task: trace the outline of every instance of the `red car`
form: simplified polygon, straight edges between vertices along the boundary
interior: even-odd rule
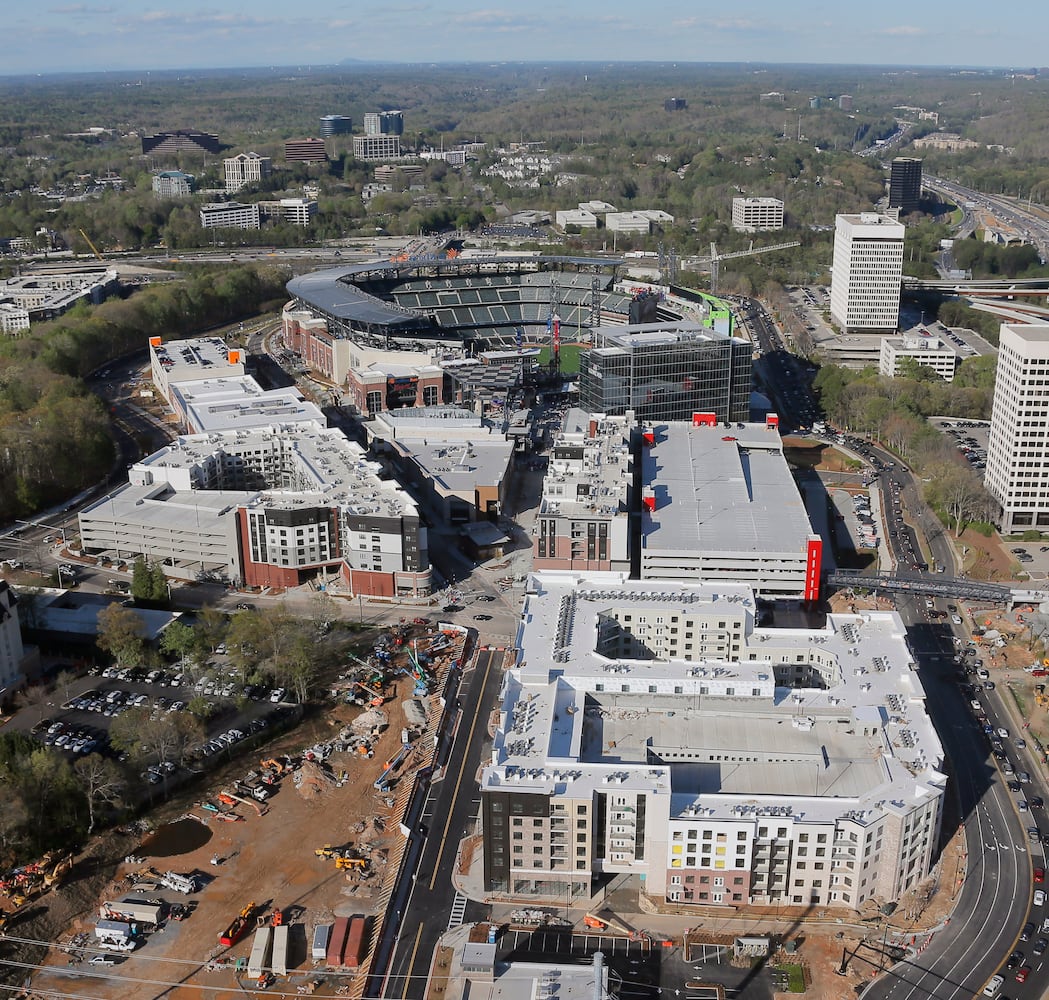
[[[1045,879],[1045,869],[1041,867],[1036,867],[1033,871],[1033,881],[1036,883],[1043,883]]]
[[[1015,976],[1015,980],[1019,983],[1024,983],[1027,979],[1031,971],[1031,967],[1026,965],[1018,970]]]

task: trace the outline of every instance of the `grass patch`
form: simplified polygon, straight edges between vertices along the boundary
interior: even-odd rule
[[[562,344],[560,348],[560,369],[563,374],[573,374],[579,372],[579,359],[582,348],[572,344]],[[551,347],[544,347],[540,350],[539,359],[539,364],[544,367],[551,362],[553,354]]]
[[[806,989],[804,970],[800,964],[790,963],[784,963],[772,967],[777,971],[785,975],[786,979],[786,992],[793,993],[804,993]]]

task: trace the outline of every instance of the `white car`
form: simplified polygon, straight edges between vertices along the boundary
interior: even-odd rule
[[[1038,889],[1033,892],[1033,905],[1040,906],[1045,905],[1046,894],[1044,890]]]

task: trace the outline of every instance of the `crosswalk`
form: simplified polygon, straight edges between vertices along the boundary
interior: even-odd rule
[[[462,893],[457,891],[451,908],[447,929],[450,930],[462,925],[468,900]]]

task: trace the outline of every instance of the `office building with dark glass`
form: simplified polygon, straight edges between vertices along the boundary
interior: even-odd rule
[[[891,162],[890,171],[888,204],[890,208],[899,208],[902,215],[918,210],[921,196],[922,184],[922,159],[907,157],[896,157]]]
[[[752,371],[752,347],[747,341],[690,323],[653,323],[616,327],[601,327],[594,331],[593,346],[580,355],[579,406],[591,412],[620,415],[632,410],[639,421],[690,420],[695,412],[714,413],[719,421],[748,421]]]

